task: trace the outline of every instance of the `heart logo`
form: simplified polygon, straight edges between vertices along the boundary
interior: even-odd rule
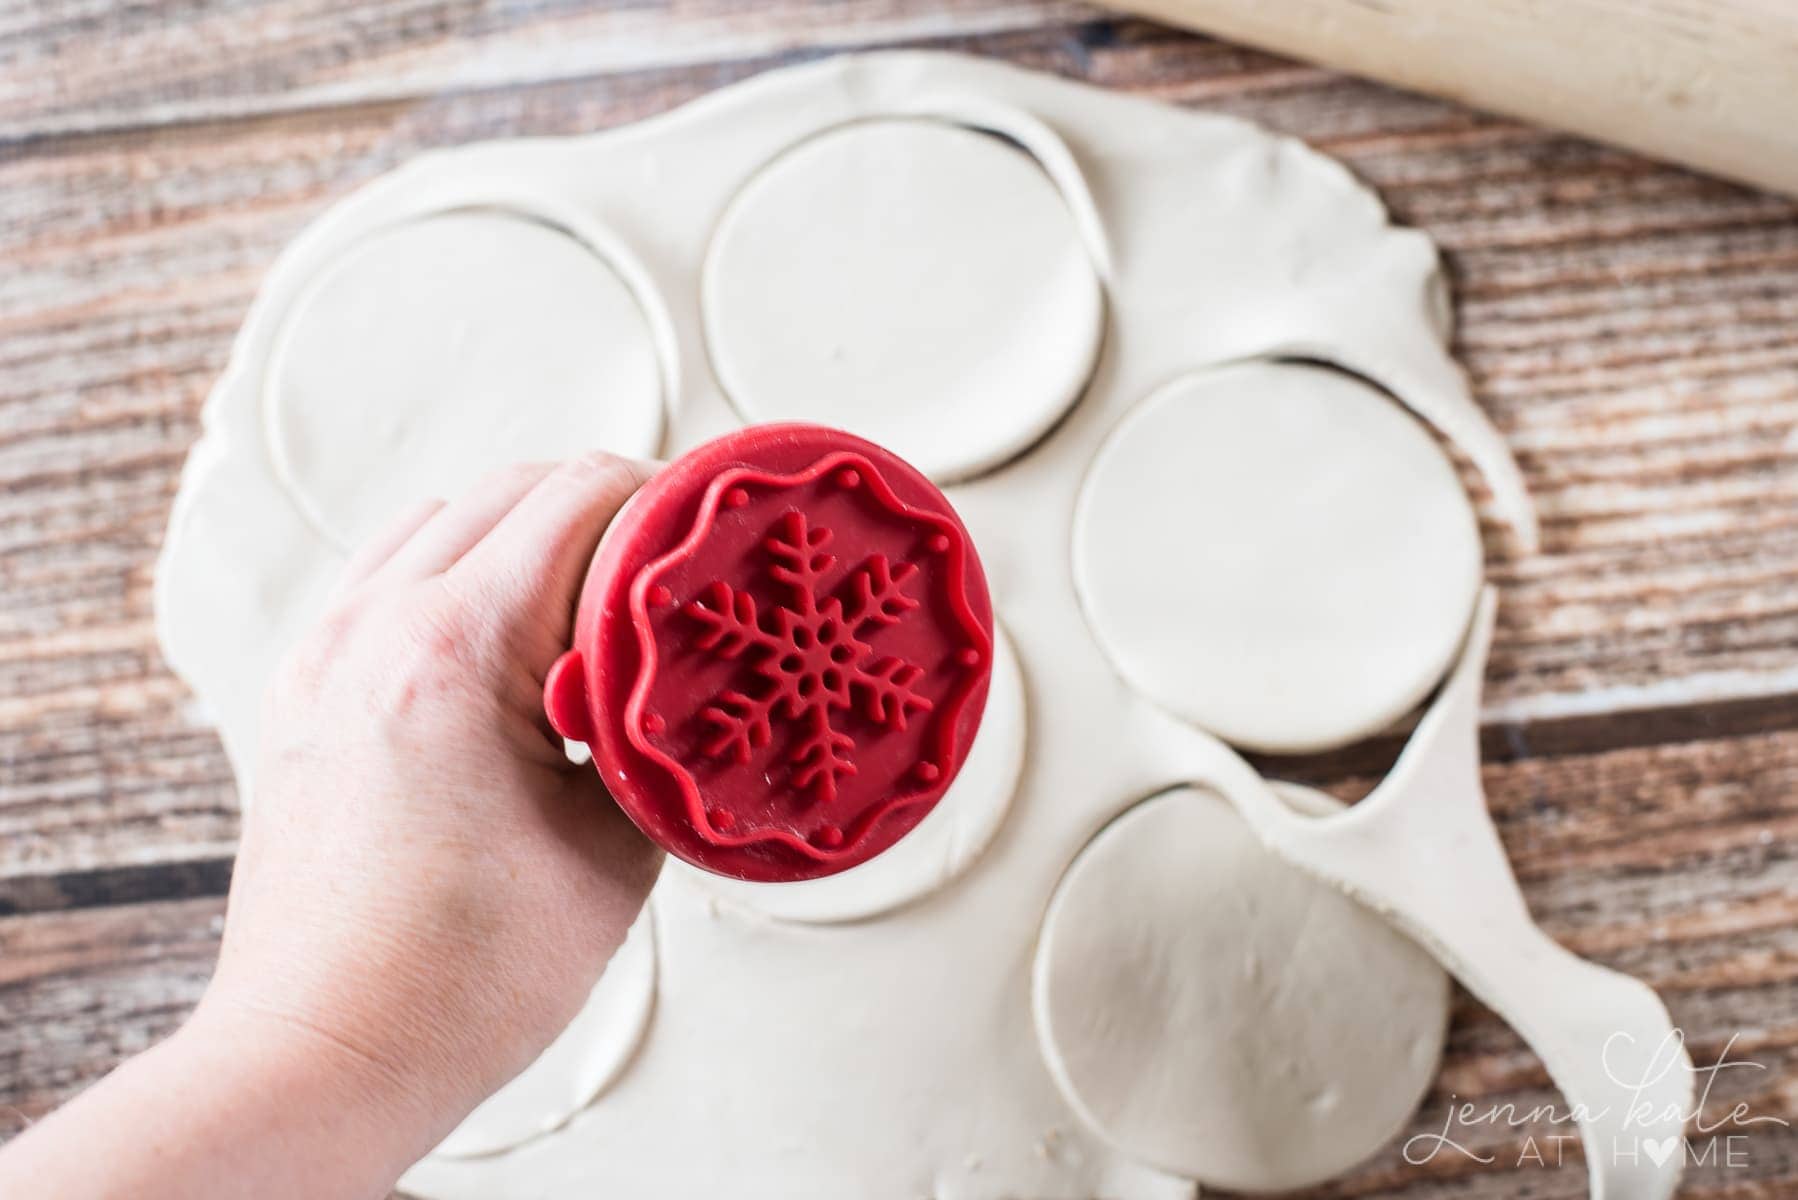
[[[1664,1166],[1668,1161],[1683,1145],[1683,1138],[1679,1135],[1672,1135],[1660,1140],[1643,1140],[1642,1149],[1656,1166]]]

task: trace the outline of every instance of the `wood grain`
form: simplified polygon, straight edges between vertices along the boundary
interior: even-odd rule
[[[559,0],[518,0],[500,5],[469,0],[185,0],[178,13],[156,5],[109,10],[84,0],[9,0],[0,7],[0,128],[17,137],[152,125],[436,96],[445,93],[727,61],[1063,24],[1094,14],[1094,9],[1062,0],[942,0],[926,6],[895,0],[685,0],[670,4],[586,5]]]
[[[1762,1114],[1798,1118],[1798,213],[1798,206],[1577,141],[1252,52],[1057,3],[728,0],[604,7],[539,0],[492,5],[456,0],[188,0],[175,11],[74,0],[0,0],[0,1104],[35,1116],[177,1023],[208,974],[236,830],[234,789],[216,739],[157,653],[148,597],[153,560],[200,406],[261,275],[282,244],[336,197],[421,150],[484,137],[585,132],[641,118],[798,55],[903,42],[967,50],[1270,125],[1338,155],[1443,246],[1460,305],[1457,346],[1483,401],[1517,451],[1544,518],[1544,550],[1526,558],[1491,528],[1489,566],[1504,595],[1484,731],[1493,811],[1537,913],[1558,938],[1659,986],[1704,1055],[1742,1033],[1736,1051],[1768,1066],[1730,1079]],[[1395,1148],[1320,1196],[1583,1196],[1579,1169],[1510,1171],[1447,1158],[1408,1167]],[[1447,1068],[1417,1127],[1438,1121],[1449,1096],[1550,1098],[1538,1064],[1500,1024],[1468,1000],[1458,1008]],[[1759,1199],[1798,1188],[1798,1145],[1782,1130],[1755,1127],[1749,1168],[1695,1172],[1686,1195]],[[1399,746],[1395,735],[1318,760],[1265,762],[1268,771],[1363,792]]]
[[[112,1066],[170,1033],[193,1007],[212,971],[223,910],[222,897],[88,910],[73,913],[0,919],[0,1092],[0,1134],[13,1132],[107,1072]]]

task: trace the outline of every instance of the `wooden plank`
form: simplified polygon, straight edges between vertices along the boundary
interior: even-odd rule
[[[63,872],[214,860],[229,855],[235,847],[237,824],[234,784],[215,735],[181,715],[179,690],[165,678],[162,701],[119,716],[99,718],[74,706],[0,731],[0,853],[0,879],[40,880]],[[97,688],[103,701],[113,689]],[[13,908],[28,906],[19,898]]]
[[[1571,948],[1644,978],[1664,995],[1702,1063],[1714,1062],[1728,1045],[1731,1059],[1762,1064],[1721,1073],[1705,1116],[1718,1121],[1739,1101],[1756,1116],[1798,1120],[1798,824],[1798,729],[1493,762],[1485,773],[1494,812],[1538,918]],[[0,1112],[34,1118],[173,1026],[197,998],[214,952],[221,901],[213,896],[106,908],[76,907],[0,920]],[[1484,1165],[1447,1153],[1420,1167],[1406,1164],[1398,1141],[1364,1167],[1313,1196],[1499,1197],[1585,1195],[1579,1168],[1516,1167],[1524,1132],[1482,1127],[1457,1140],[1496,1161]],[[1558,1101],[1537,1061],[1495,1017],[1465,996],[1458,999],[1443,1072],[1406,1136],[1438,1131],[1450,1101],[1514,1102],[1524,1109]],[[1699,1168],[1685,1196],[1740,1199],[1785,1195],[1798,1175],[1798,1135],[1773,1124],[1747,1128],[1746,1166]]]
[[[113,1066],[171,1033],[196,1003],[212,971],[222,919],[223,899],[215,897],[154,905],[82,910],[67,914],[0,919],[0,1136],[11,1134],[105,1074]]]
[[[1092,16],[1094,9],[1064,0],[941,0],[928,6],[888,0],[687,0],[671,4],[584,5],[538,0],[496,6],[459,0],[201,0],[185,5],[179,20],[157,6],[104,7],[84,0],[9,0],[0,7],[0,140],[436,96],[450,92],[787,54],[1063,24]]]
[[[56,872],[52,874],[16,876],[0,879],[0,917],[141,904],[191,898],[217,898],[227,895],[235,858],[222,855],[216,858]]]

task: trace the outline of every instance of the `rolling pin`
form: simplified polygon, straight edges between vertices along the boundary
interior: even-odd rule
[[[1115,0],[1122,8],[1224,38],[1602,141],[1739,181],[1798,196],[1798,0],[1283,0]]]

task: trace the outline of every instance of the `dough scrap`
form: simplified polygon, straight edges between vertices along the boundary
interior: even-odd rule
[[[1032,1000],[1043,1053],[1069,1101],[1106,1140],[1132,1157],[1212,1186],[1241,1191],[1289,1190],[1323,1182],[1367,1157],[1403,1128],[1435,1077],[1448,1021],[1448,978],[1427,953],[1350,899],[1281,862],[1259,844],[1244,821],[1214,792],[1182,788],[1150,798],[1107,825],[1073,862],[1050,904],[1037,949]],[[1343,807],[1321,792],[1275,784],[1280,797],[1297,810],[1318,816]]]
[[[1075,582],[1095,634],[1125,679],[1166,708],[1235,744],[1264,751],[1301,752],[1330,748],[1378,731],[1408,712],[1438,683],[1461,643],[1481,585],[1482,549],[1476,518],[1451,462],[1423,427],[1379,391],[1341,372],[1310,365],[1254,362],[1191,375],[1154,392],[1120,422],[1101,448],[1082,487],[1074,535]]]
[[[271,356],[266,400],[271,448],[277,472],[308,519],[340,549],[355,546],[406,505],[427,496],[455,496],[493,467],[516,461],[557,459],[591,447],[636,457],[653,457],[663,432],[662,375],[649,325],[629,288],[604,258],[569,234],[523,216],[493,211],[458,211],[408,221],[372,234],[330,264],[293,304]]]
[[[781,155],[748,182],[733,201],[709,249],[701,288],[708,343],[724,389],[750,421],[799,420],[838,426],[891,448],[940,484],[976,476],[1028,449],[1078,399],[1096,359],[1104,325],[1103,293],[1090,255],[1065,200],[1034,158],[992,135],[939,121],[890,119],[853,124],[821,133]]]

